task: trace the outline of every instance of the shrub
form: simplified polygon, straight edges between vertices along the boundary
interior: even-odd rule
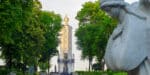
[[[127,73],[123,72],[119,72],[107,71],[90,71],[92,72],[84,71],[77,71],[76,73],[79,75],[127,75]]]

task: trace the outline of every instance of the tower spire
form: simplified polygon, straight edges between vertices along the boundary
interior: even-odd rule
[[[69,19],[67,15],[65,15],[64,20],[64,25],[68,25]]]

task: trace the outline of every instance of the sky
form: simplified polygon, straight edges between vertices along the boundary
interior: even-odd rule
[[[72,26],[73,30],[72,39],[72,44],[73,44],[72,48],[73,52],[75,55],[75,68],[76,72],[78,70],[88,70],[88,61],[86,60],[81,60],[81,53],[79,49],[78,51],[76,44],[75,46],[76,38],[74,36],[75,31],[78,27],[78,22],[75,18],[76,15],[78,11],[82,8],[82,4],[84,4],[84,2],[91,1],[96,1],[94,0],[40,0],[40,1],[42,5],[42,10],[50,11],[54,11],[56,14],[60,14],[63,19],[66,14],[69,18],[69,25]],[[57,56],[54,57],[50,60],[54,62],[51,62],[51,67],[53,67],[49,70],[54,71],[53,68],[54,70],[54,65],[58,65],[56,64],[57,62]],[[129,3],[132,3],[139,0],[124,0]]]

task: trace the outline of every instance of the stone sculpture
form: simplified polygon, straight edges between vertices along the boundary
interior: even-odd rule
[[[101,5],[101,8],[114,18],[117,18],[119,22],[117,26],[114,30],[108,41],[108,42],[104,58],[105,58],[105,61],[108,67],[109,68],[113,70],[118,70],[127,71],[129,75],[150,75],[150,0],[141,0],[132,4],[127,4],[129,3],[124,2],[124,0],[102,0],[100,1]]]

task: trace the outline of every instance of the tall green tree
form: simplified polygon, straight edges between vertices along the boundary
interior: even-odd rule
[[[76,19],[79,20],[79,29],[77,29],[76,34],[75,34],[77,38],[77,44],[80,50],[81,48],[82,52],[82,56],[85,60],[86,57],[89,61],[89,71],[92,64],[92,59],[96,56],[97,59],[100,64],[101,60],[102,59],[104,54],[107,41],[109,36],[112,31],[112,30],[115,26],[116,21],[111,19],[108,15],[99,8],[100,7],[99,2],[100,1],[95,1],[97,2],[87,2],[83,5],[81,10],[77,13]]]
[[[17,54],[20,52],[16,51],[16,50],[14,46],[15,42],[15,38],[12,37],[14,36],[16,32],[21,32],[22,19],[20,19],[22,16],[22,4],[19,3],[22,2],[18,0],[14,1],[6,0],[4,0],[0,2],[0,11],[1,9],[0,14],[0,31],[1,35],[0,38],[0,42],[2,49],[2,55],[5,59],[6,57],[6,63],[9,68],[13,65],[12,62],[13,64],[13,60],[16,60],[12,58],[17,57],[17,55],[16,56],[15,53],[12,52],[16,52],[16,54]],[[18,60],[21,58],[17,58]]]
[[[42,62],[43,62],[50,59],[56,52],[56,48],[58,44],[57,38],[58,32],[60,28],[61,19],[59,15],[51,12],[43,12],[39,9],[41,9],[41,5],[39,1],[37,0],[1,0],[0,5],[0,34],[1,32],[0,41],[0,45],[2,52],[2,58],[4,58],[6,63],[7,69],[11,69],[14,68],[17,70],[26,72],[24,71],[26,71],[28,67],[33,66],[36,68],[37,68],[39,61],[42,60]]]
[[[21,48],[23,52],[22,52],[21,56],[22,54],[21,58],[22,57],[23,64],[26,64],[24,65],[31,67],[29,66],[33,66],[35,67],[35,71],[38,65],[38,61],[40,57],[40,55],[42,51],[42,47],[43,47],[46,40],[44,36],[45,33],[42,27],[42,26],[39,21],[39,16],[41,9],[40,11],[41,6],[38,0],[30,0],[26,2],[24,2],[24,4],[22,6],[23,13],[21,14],[23,14],[22,19],[23,17],[22,23],[23,27],[22,25],[22,31],[20,36],[19,37],[21,38],[17,40],[20,41],[20,47],[18,48]],[[23,40],[21,41],[19,40]]]
[[[26,68],[26,66],[32,65],[37,63],[37,59],[39,56],[42,45],[43,46],[45,39],[43,35],[44,35],[44,32],[41,27],[38,21],[38,14],[40,10],[40,5],[38,1],[36,0],[25,0],[27,1],[21,0],[2,0],[0,6],[1,13],[0,14],[1,22],[0,22],[1,27],[0,29],[2,34],[0,38],[1,42],[0,43],[2,47],[2,57],[5,59],[6,65],[9,68],[7,69],[16,68],[20,70],[20,69],[22,70]]]
[[[39,18],[40,18],[40,21],[42,25],[45,32],[44,36],[46,40],[44,44],[43,49],[40,60],[39,60],[41,64],[42,62],[44,66],[44,62],[46,64],[48,61],[48,65],[50,65],[49,60],[50,62],[50,58],[56,54],[58,50],[57,51],[58,41],[58,33],[61,27],[61,19],[60,15],[53,13],[55,12],[41,11]],[[47,67],[49,70],[49,66]]]

